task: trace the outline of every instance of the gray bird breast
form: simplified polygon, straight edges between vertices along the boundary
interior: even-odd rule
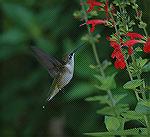
[[[66,70],[64,74],[62,75],[60,80],[59,85],[61,85],[61,89],[62,88],[68,84],[72,78],[73,77],[74,69],[74,59],[70,64],[66,64],[65,66]]]
[[[61,85],[61,89],[62,88],[68,84],[72,78],[73,77],[73,73],[65,72],[67,73],[65,73],[62,75],[60,80],[59,85]]]

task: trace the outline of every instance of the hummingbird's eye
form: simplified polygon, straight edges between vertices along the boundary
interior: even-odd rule
[[[72,53],[69,55],[69,59],[71,59],[73,55],[73,53]]]

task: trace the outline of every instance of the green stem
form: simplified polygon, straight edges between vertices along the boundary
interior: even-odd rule
[[[138,15],[138,6],[137,8],[136,4],[134,0],[133,5],[134,5],[136,14]],[[146,30],[146,26],[142,27],[143,30],[147,38],[148,38],[148,34]],[[139,22],[143,22],[141,17],[138,17]]]
[[[100,62],[96,48],[96,47],[93,37],[92,33],[90,32],[90,28],[87,24],[88,34],[90,38],[90,42],[92,46],[93,51],[95,58],[96,61],[99,67],[101,75],[105,78],[106,78],[102,65]],[[107,93],[111,101],[111,102],[113,109],[115,105],[115,101],[112,94],[111,90],[107,90]],[[82,10],[84,13],[84,17],[86,23],[88,20],[87,14],[85,8],[83,4],[82,6]],[[114,113],[116,114],[117,117],[117,114],[114,109]],[[82,4],[83,2],[84,1],[80,0],[81,2]]]
[[[90,32],[90,28],[87,24],[88,34],[90,38],[90,42],[92,46],[93,51],[95,58],[96,62],[98,65],[102,76],[105,77],[105,75],[101,64],[99,60],[98,53],[97,52],[95,43],[93,37],[92,33]],[[84,5],[82,5],[82,10],[84,13],[84,19],[86,23],[88,20],[88,19],[85,8],[84,9]],[[82,3],[82,0],[81,1]]]
[[[115,25],[114,26],[116,33],[119,34],[119,31],[118,31],[116,23],[114,18],[111,12],[110,11],[110,16],[112,19]],[[133,78],[129,68],[127,61],[125,60],[128,73],[131,80],[132,82]],[[136,90],[134,90],[135,94],[137,100],[139,101],[139,99],[140,99],[138,94]],[[120,37],[121,36],[117,35],[119,42],[120,44]],[[120,9],[121,11],[121,8]],[[122,50],[121,51],[122,53]]]
[[[145,89],[144,90],[145,82],[143,80],[143,85],[144,86],[140,85],[140,90],[142,94],[142,98],[145,100],[146,100]],[[132,61],[135,66],[137,66],[136,58],[135,57],[133,53],[131,56]],[[137,75],[138,80],[141,80],[141,77],[139,73]]]
[[[131,81],[133,81],[133,78],[129,68],[129,66],[127,62],[128,61],[125,61],[126,63],[127,70]],[[137,91],[135,89],[134,91],[137,101],[141,100],[140,99],[140,98]]]

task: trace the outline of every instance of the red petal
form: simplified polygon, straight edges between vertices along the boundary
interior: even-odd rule
[[[126,64],[124,60],[119,60],[117,59],[114,64],[116,69],[120,69],[118,68],[123,69],[126,67]]]
[[[104,8],[107,19],[109,15],[108,12],[108,3],[109,5],[108,0],[106,0],[106,2]]]
[[[105,24],[107,22],[105,20],[93,19],[94,20],[89,20],[85,23],[88,24],[96,24],[94,25],[101,24]]]
[[[126,35],[127,36],[131,38],[131,39],[135,39],[136,38],[143,39],[141,38],[145,37],[140,34],[132,32],[128,32]]]
[[[130,56],[133,52],[133,48],[132,47],[128,47],[128,53]]]
[[[132,39],[127,41],[122,45],[126,46],[130,46],[129,47],[134,45],[138,43],[142,43],[141,42],[140,40],[136,40]]]
[[[86,11],[87,13],[92,11],[94,8],[94,6],[92,5],[90,5],[88,10]]]
[[[115,41],[110,41],[110,45],[114,48],[120,48],[120,45]]]
[[[98,24],[103,24],[107,21],[103,20],[100,20],[97,19],[93,20],[88,20],[86,23],[86,24],[91,25],[92,25],[91,29],[90,30],[92,33],[95,29],[95,26]]]
[[[149,37],[146,43],[145,43],[143,48],[144,52],[149,53],[150,53],[150,39]]]
[[[103,4],[100,2],[95,1],[97,0],[87,0],[87,2],[85,2],[89,5],[89,9],[85,12],[91,12],[94,8],[94,6],[101,6]]]

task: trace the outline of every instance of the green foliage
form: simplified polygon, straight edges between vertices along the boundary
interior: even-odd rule
[[[96,121],[98,116],[92,114],[97,110],[94,105],[90,105],[86,103],[83,108],[79,107],[82,106],[84,98],[95,92],[95,88],[89,84],[91,81],[86,80],[91,78],[92,70],[88,67],[93,61],[91,51],[89,46],[81,50],[81,52],[76,55],[75,62],[75,74],[72,82],[59,93],[54,100],[45,104],[44,103],[52,81],[47,72],[36,60],[28,47],[32,45],[37,46],[41,48],[48,53],[60,59],[65,53],[67,53],[78,46],[83,43],[80,39],[81,31],[79,24],[72,16],[73,12],[77,7],[79,3],[76,1],[62,1],[46,0],[42,1],[30,0],[24,0],[20,1],[16,0],[1,0],[0,5],[1,11],[0,16],[1,20],[0,47],[0,73],[1,77],[0,82],[0,86],[1,118],[1,129],[0,136],[4,137],[11,136],[15,137],[20,136],[26,137],[29,136],[54,136],[53,133],[49,127],[53,122],[57,123],[57,118],[62,117],[58,121],[59,125],[64,120],[64,114],[67,118],[69,116],[76,119],[81,117],[82,123],[79,122],[77,127],[74,121],[68,120],[68,119],[63,122],[63,126],[59,129],[69,129],[62,136],[68,136],[73,134],[77,136],[82,136],[81,134],[92,128],[94,131],[97,127]],[[86,122],[90,116],[91,120],[87,126]],[[43,104],[45,105],[45,110],[41,109]],[[81,110],[77,111],[77,105]],[[72,114],[70,110],[76,110]],[[82,114],[85,114],[83,120]],[[90,111],[93,109],[92,113]]]
[[[120,124],[120,120],[118,118],[111,116],[105,116],[105,123],[106,127],[109,132],[113,131],[117,131],[120,127],[121,125]]]
[[[145,129],[147,128],[134,128],[136,129],[132,129],[120,131],[106,132],[92,133],[85,133],[85,135],[93,136],[96,137],[111,136],[117,135],[124,136],[134,135],[135,136],[145,136],[146,137],[147,130]]]
[[[105,78],[99,75],[95,75],[94,77],[99,80],[100,84],[100,86],[98,85],[96,85],[97,88],[101,90],[107,91],[107,90],[116,88],[116,84],[114,78],[116,74],[116,73],[111,76],[108,76]]]
[[[122,114],[124,112],[128,111],[129,110],[129,106],[126,104],[119,104],[117,105],[113,106],[115,107],[112,107],[108,106],[110,107],[105,107],[99,110],[97,110],[98,115],[99,114],[106,115],[114,116]]]
[[[138,102],[137,107],[136,105],[135,111],[141,113],[145,115],[149,115],[150,113],[150,101],[149,100],[147,101],[142,101]]]
[[[142,69],[143,72],[149,72],[150,70],[150,62],[146,64]]]
[[[133,81],[128,81],[126,84],[125,83],[123,87],[126,89],[135,89],[135,88],[140,86],[141,84],[142,86],[143,80],[131,80]]]
[[[0,116],[1,127],[0,134],[1,137],[16,137],[55,136],[58,131],[62,132],[59,136],[74,136],[83,137],[82,133],[97,131],[99,130],[104,131],[106,130],[105,124],[101,124],[103,119],[102,115],[106,115],[107,119],[106,125],[108,130],[114,130],[110,132],[92,133],[87,135],[99,136],[128,135],[140,135],[138,134],[145,135],[147,129],[143,128],[126,130],[127,131],[115,131],[121,126],[124,121],[120,120],[120,124],[117,119],[117,125],[115,130],[111,125],[115,119],[116,114],[120,115],[129,121],[134,119],[145,125],[143,118],[143,113],[146,114],[149,112],[149,101],[143,101],[136,106],[136,111],[132,112],[128,110],[133,107],[136,103],[133,95],[127,89],[125,94],[122,94],[122,86],[128,79],[124,73],[116,72],[111,63],[110,57],[111,49],[106,40],[101,34],[105,34],[110,29],[104,28],[99,28],[96,35],[94,35],[94,41],[97,42],[99,39],[102,43],[96,43],[97,48],[99,52],[99,56],[102,60],[105,59],[102,67],[107,72],[105,78],[98,73],[99,67],[95,62],[95,61],[90,43],[75,56],[75,71],[73,79],[70,84],[65,87],[52,101],[45,104],[45,99],[50,87],[52,80],[49,76],[46,70],[42,68],[33,56],[28,46],[34,45],[39,47],[48,53],[56,57],[61,58],[66,53],[67,53],[89,39],[89,35],[79,26],[82,23],[75,19],[81,19],[83,15],[80,10],[74,13],[75,18],[74,20],[73,13],[76,9],[80,9],[79,1],[75,0],[70,1],[64,0],[60,1],[52,0],[1,0],[0,5],[1,10],[0,15],[1,20],[0,25],[0,77],[0,107],[1,111]],[[143,72],[149,73],[150,63],[143,59],[143,61],[139,60],[140,66]],[[112,89],[115,106],[112,106],[111,98],[107,94],[107,90]],[[94,11],[90,13],[89,17],[104,17],[104,15]],[[143,4],[147,2],[143,0],[142,7],[147,8]],[[130,20],[130,25],[133,26],[134,24],[132,20]],[[94,87],[95,79],[98,89]],[[148,22],[147,17],[146,13],[144,19]],[[89,68],[93,63],[94,69]],[[88,101],[99,102],[97,103],[92,103]],[[46,109],[41,108],[44,104]],[[93,74],[97,79],[92,78]],[[140,27],[144,27],[143,23]],[[117,87],[115,83],[119,83]],[[104,93],[100,91],[104,89]],[[59,130],[54,130],[58,127]],[[145,10],[148,12],[149,8]],[[84,36],[82,40],[80,38]],[[129,102],[129,105],[125,104]]]

